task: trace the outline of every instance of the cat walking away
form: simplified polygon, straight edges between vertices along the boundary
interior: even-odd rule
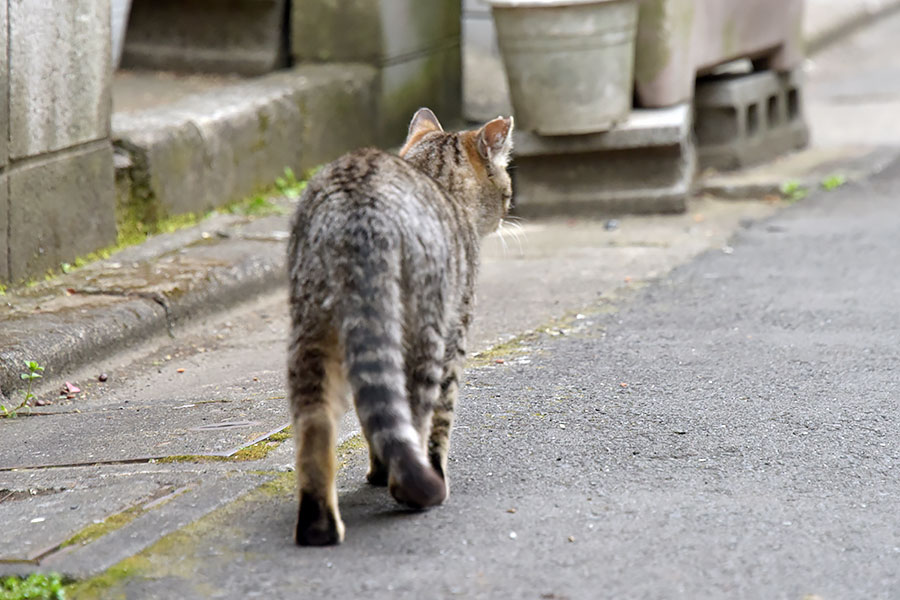
[[[294,540],[301,545],[340,544],[344,534],[335,485],[336,466],[335,443],[337,421],[353,400],[369,450],[370,464],[367,480],[374,485],[387,485],[395,500],[417,510],[442,503],[448,494],[447,454],[469,323],[472,319],[480,238],[496,230],[511,206],[511,184],[506,169],[512,142],[513,119],[498,117],[475,131],[445,132],[432,112],[424,107],[415,114],[399,157],[373,148],[354,151],[326,166],[308,184],[293,218],[288,260],[292,327],[289,345],[288,386],[296,442],[300,505]]]

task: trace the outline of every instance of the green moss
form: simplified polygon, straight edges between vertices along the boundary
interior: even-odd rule
[[[286,167],[284,176],[278,178],[275,182],[240,200],[229,203],[213,211],[172,215],[162,215],[156,210],[149,210],[140,203],[120,203],[117,207],[117,239],[114,244],[76,258],[70,263],[62,263],[58,269],[50,269],[44,275],[43,281],[50,281],[61,274],[68,273],[92,263],[110,258],[114,254],[126,248],[141,244],[154,235],[173,232],[197,225],[207,218],[218,213],[259,217],[284,214],[287,209],[275,200],[283,195],[296,200],[305,187],[308,179],[320,168],[310,169],[302,179],[298,180],[291,169]],[[28,288],[33,287],[42,281],[36,278],[22,281],[17,284]],[[0,284],[0,295],[5,295],[8,288]]]
[[[266,439],[241,449],[231,456],[229,459],[239,461],[247,461],[260,460],[266,457],[271,450],[280,445],[280,442],[273,442]]]
[[[361,434],[357,433],[336,447],[336,453],[338,464],[338,469],[344,468],[348,464],[349,460],[356,452],[368,449],[367,443]]]
[[[199,586],[195,591],[200,596],[210,596],[213,590],[202,590],[199,585],[192,582],[193,576],[202,566],[199,562],[201,554],[194,551],[200,541],[210,534],[229,535],[230,529],[255,504],[275,498],[296,497],[296,475],[294,471],[284,472],[263,471],[258,474],[273,476],[270,480],[240,498],[188,525],[162,538],[138,555],[125,559],[102,574],[89,580],[72,584],[66,588],[75,600],[88,600],[114,598],[125,598],[121,583],[130,578],[154,578],[171,577],[180,579],[190,586]],[[357,433],[336,447],[336,453],[342,468],[357,451],[367,448],[363,436]],[[292,433],[287,428],[267,438],[287,439]]]
[[[284,429],[269,436],[266,440],[272,441],[276,441],[280,442],[289,439],[293,433],[292,426],[289,426]]]
[[[0,600],[64,600],[66,596],[63,584],[60,576],[55,574],[47,575],[34,573],[24,579],[17,577],[7,577],[0,580]]]
[[[497,344],[485,350],[472,355],[468,360],[466,364],[467,368],[482,367],[496,364],[496,360],[505,360],[512,357],[521,355],[527,352],[525,344],[535,339],[537,335],[537,331],[533,331],[516,337],[503,343]]]
[[[149,570],[149,561],[144,557],[140,555],[130,557],[118,563],[100,575],[85,581],[72,583],[65,587],[66,593],[75,600],[125,600],[126,596],[124,592],[110,594],[110,590],[118,584],[128,578],[133,577]]]
[[[195,463],[202,463],[225,462],[229,461],[231,457],[210,455],[173,455],[154,459],[153,462],[159,464]]]
[[[297,484],[296,474],[292,471],[278,473],[274,478],[260,486],[254,493],[271,497],[291,496],[296,492]]]
[[[200,455],[175,455],[155,459],[156,463],[166,464],[175,463],[194,463],[261,460],[284,441],[290,438],[292,434],[292,427],[289,426],[267,437],[239,450],[230,456]]]
[[[92,523],[71,537],[60,545],[60,549],[72,545],[85,545],[94,541],[113,531],[117,530],[131,522],[146,511],[142,506],[135,506],[120,512],[112,515],[108,517],[100,523]]]

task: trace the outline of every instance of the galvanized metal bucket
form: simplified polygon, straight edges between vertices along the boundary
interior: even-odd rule
[[[626,118],[632,107],[634,49],[638,10],[636,0],[490,0],[501,53],[505,66],[517,127],[547,135],[578,134],[605,131]]]

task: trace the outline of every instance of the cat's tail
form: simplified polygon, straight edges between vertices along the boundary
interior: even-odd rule
[[[419,434],[413,426],[411,410],[407,395],[403,348],[403,312],[399,286],[399,267],[381,253],[356,254],[359,262],[351,267],[350,283],[342,300],[344,307],[341,330],[349,383],[353,390],[359,420],[370,447],[387,470],[389,491],[397,501],[414,508],[424,508],[440,504],[448,494],[445,482],[427,460]]]

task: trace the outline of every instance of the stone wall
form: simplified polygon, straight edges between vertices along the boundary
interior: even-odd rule
[[[133,0],[124,47],[122,66],[128,68],[156,69],[189,72],[239,73],[245,75],[260,75],[288,65],[286,16],[288,0]]]
[[[292,54],[297,63],[334,62],[365,62],[378,68],[378,104],[379,142],[384,145],[398,144],[405,137],[409,120],[417,108],[429,106],[445,124],[452,124],[459,119],[461,98],[460,31],[460,0],[346,0],[338,3],[333,0],[294,0],[292,5],[291,26]]]
[[[0,0],[0,183],[0,281],[21,281],[116,241],[112,152],[109,136],[110,110],[110,0],[71,0],[61,3],[38,0]]]

